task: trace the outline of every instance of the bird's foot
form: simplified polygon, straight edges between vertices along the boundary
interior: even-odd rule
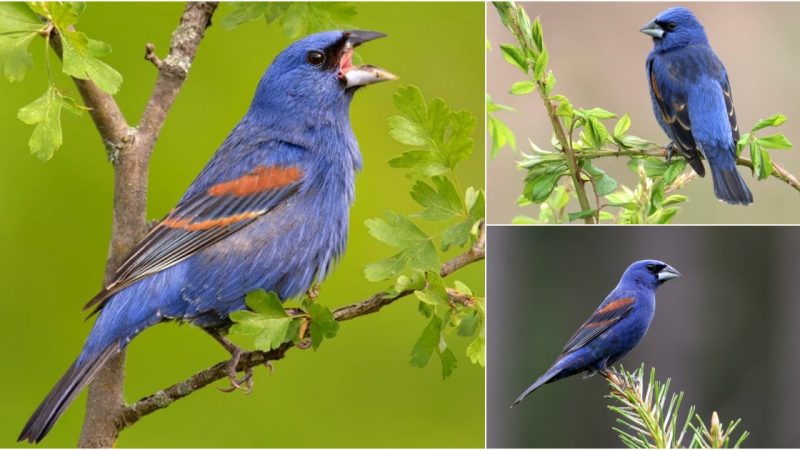
[[[228,393],[238,390],[244,390],[246,395],[251,393],[254,385],[252,368],[249,367],[244,370],[244,375],[241,379],[237,378],[237,367],[243,352],[240,348],[236,347],[236,350],[231,352],[232,357],[227,366],[227,373],[230,385],[228,388],[219,388],[220,391]]]
[[[251,393],[254,385],[252,368],[248,367],[244,369],[244,376],[241,378],[237,378],[237,368],[244,352],[241,348],[226,338],[218,330],[206,330],[209,334],[227,350],[231,354],[231,358],[227,365],[227,373],[230,384],[228,388],[219,388],[220,391],[228,393],[237,390],[243,390],[247,394]]]
[[[677,146],[674,141],[668,144],[665,148],[666,152],[666,161],[668,165],[671,164],[671,160],[674,153],[678,152],[678,150]]]
[[[302,320],[298,334],[298,340],[295,346],[299,349],[304,350],[310,348],[312,344],[311,339],[308,335],[309,320],[307,318]]]

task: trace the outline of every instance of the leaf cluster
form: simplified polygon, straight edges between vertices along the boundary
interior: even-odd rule
[[[0,3],[0,64],[7,79],[12,82],[22,81],[33,65],[34,60],[29,48],[33,39],[38,36],[44,36],[46,44],[44,58],[48,76],[48,85],[43,95],[18,111],[18,118],[25,123],[35,127],[29,142],[30,152],[42,160],[49,160],[62,144],[61,111],[65,109],[78,115],[84,109],[55,85],[49,58],[49,41],[54,38],[59,40],[62,59],[61,69],[64,74],[82,80],[91,80],[102,90],[113,95],[119,90],[122,82],[122,75],[100,59],[111,53],[110,45],[90,38],[77,29],[78,20],[85,10],[85,2],[29,2],[25,3]]]
[[[342,28],[358,14],[355,5],[342,2],[236,2],[231,4],[233,9],[221,22],[226,29],[232,29],[242,24],[263,18],[267,24],[278,24],[286,36],[291,39],[321,31]]]
[[[382,218],[369,219],[365,223],[371,235],[380,241],[397,249],[396,253],[385,259],[368,265],[365,269],[366,279],[373,281],[395,279],[390,295],[413,291],[419,301],[419,310],[429,321],[413,348],[410,363],[416,367],[424,367],[435,352],[441,361],[443,378],[449,376],[456,367],[458,361],[446,342],[449,334],[473,338],[466,353],[472,362],[484,364],[484,300],[474,297],[470,288],[457,280],[452,288],[446,286],[439,273],[443,253],[453,248],[472,245],[477,238],[484,217],[485,199],[483,190],[470,186],[463,190],[456,169],[459,163],[470,158],[474,150],[475,117],[465,111],[454,111],[444,100],[437,98],[427,101],[417,86],[400,87],[393,98],[399,114],[389,119],[390,136],[410,148],[388,162],[392,167],[404,169],[413,182],[410,195],[421,209],[410,215],[387,210]],[[424,230],[420,222],[437,229],[432,234]],[[464,302],[452,302],[451,295],[467,298]]]
[[[285,342],[291,342],[297,344],[309,337],[313,349],[318,349],[324,339],[335,337],[339,328],[339,324],[335,319],[330,309],[306,296],[301,302],[302,307],[301,312],[290,315],[284,308],[277,294],[260,289],[248,293],[244,301],[249,309],[231,312],[230,317],[234,323],[230,329],[230,333],[254,337],[254,348],[261,351],[267,351],[277,348]]]
[[[748,435],[746,431],[740,434],[739,438],[733,442],[733,432],[740,423],[740,419],[730,422],[726,427],[722,425],[716,412],[712,414],[711,422],[708,427],[692,405],[683,421],[679,420],[679,410],[684,396],[683,392],[669,393],[670,379],[663,383],[655,378],[655,368],[651,369],[648,382],[644,380],[644,364],[638,369],[629,373],[622,367],[619,371],[612,370],[608,380],[612,392],[607,397],[619,404],[609,406],[610,410],[618,414],[617,422],[623,428],[614,428],[623,444],[630,448],[685,448],[683,442],[689,429],[693,433],[687,448],[738,448]]]

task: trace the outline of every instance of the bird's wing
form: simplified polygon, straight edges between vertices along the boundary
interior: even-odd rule
[[[587,344],[604,332],[631,312],[635,301],[635,297],[623,297],[609,302],[603,305],[594,312],[591,316],[576,332],[570,339],[562,351],[562,355],[571,352],[580,348]]]
[[[734,143],[738,142],[740,135],[737,122],[735,111],[733,106],[731,89],[727,75],[727,73],[725,73],[723,78],[720,83],[724,98],[726,109],[730,124],[730,126]]]
[[[108,299],[116,292],[144,277],[172,266],[234,233],[268,212],[298,191],[305,175],[299,166],[277,164],[268,166],[260,165],[250,171],[215,184],[204,190],[186,198],[146,235],[118,269],[112,281],[96,296],[85,305],[84,310],[94,307],[93,314],[100,310]]]
[[[664,123],[670,130],[674,143],[699,175],[703,176],[705,172],[702,162],[698,159],[695,140],[692,133],[688,104],[688,91],[676,80],[669,77],[669,70],[657,70],[655,60],[650,60],[648,65],[649,83]]]

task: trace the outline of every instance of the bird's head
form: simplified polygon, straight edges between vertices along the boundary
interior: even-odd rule
[[[642,27],[639,31],[652,37],[655,49],[663,51],[684,47],[688,45],[708,44],[708,40],[702,25],[690,10],[682,7],[673,7],[662,12],[652,21]]]
[[[655,260],[642,260],[634,263],[628,267],[623,276],[623,280],[630,280],[639,285],[655,288],[667,281],[682,275],[679,272],[669,265],[661,261]]]
[[[316,111],[337,110],[348,105],[352,95],[358,88],[383,81],[393,80],[398,78],[391,73],[378,67],[370,65],[355,66],[352,61],[354,49],[363,43],[386,36],[381,33],[372,31],[349,30],[345,31],[327,31],[310,35],[295,42],[278,54],[260,82],[251,109],[256,109],[287,114],[305,112],[297,109],[303,107]]]

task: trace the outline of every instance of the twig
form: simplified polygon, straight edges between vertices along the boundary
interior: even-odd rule
[[[123,259],[147,231],[146,206],[149,161],[169,110],[183,83],[217,5],[212,2],[193,2],[186,5],[179,25],[173,34],[169,55],[159,66],[159,73],[155,87],[137,128],[132,128],[127,122],[113,96],[101,90],[90,80],[73,79],[102,139],[115,170],[114,203],[112,234],[105,274],[107,283]],[[113,447],[120,429],[116,422],[123,408],[124,352],[106,363],[89,388],[85,420],[79,443],[80,447]],[[62,41],[53,26],[50,38],[51,46],[60,58],[63,53]]]
[[[199,389],[228,376],[227,369],[228,361],[223,361],[193,375],[185,380],[159,391],[125,407],[119,415],[118,425],[119,431],[132,425],[145,416],[167,406]],[[333,313],[334,318],[339,322],[378,312],[382,308],[414,292],[413,290],[407,290],[391,296],[385,292],[381,292],[359,302],[336,309]],[[474,245],[465,252],[444,263],[440,270],[440,275],[444,277],[462,268],[485,258],[485,226],[481,224],[479,236]],[[238,372],[270,361],[283,359],[288,350],[294,346],[290,343],[284,343],[278,348],[268,352],[254,351],[243,353],[237,368]],[[448,289],[449,301],[469,305],[475,300],[467,296]]]
[[[144,59],[150,62],[158,69],[160,69],[163,63],[161,59],[158,56],[155,51],[155,45],[152,43],[147,43],[145,47],[145,55]]]

